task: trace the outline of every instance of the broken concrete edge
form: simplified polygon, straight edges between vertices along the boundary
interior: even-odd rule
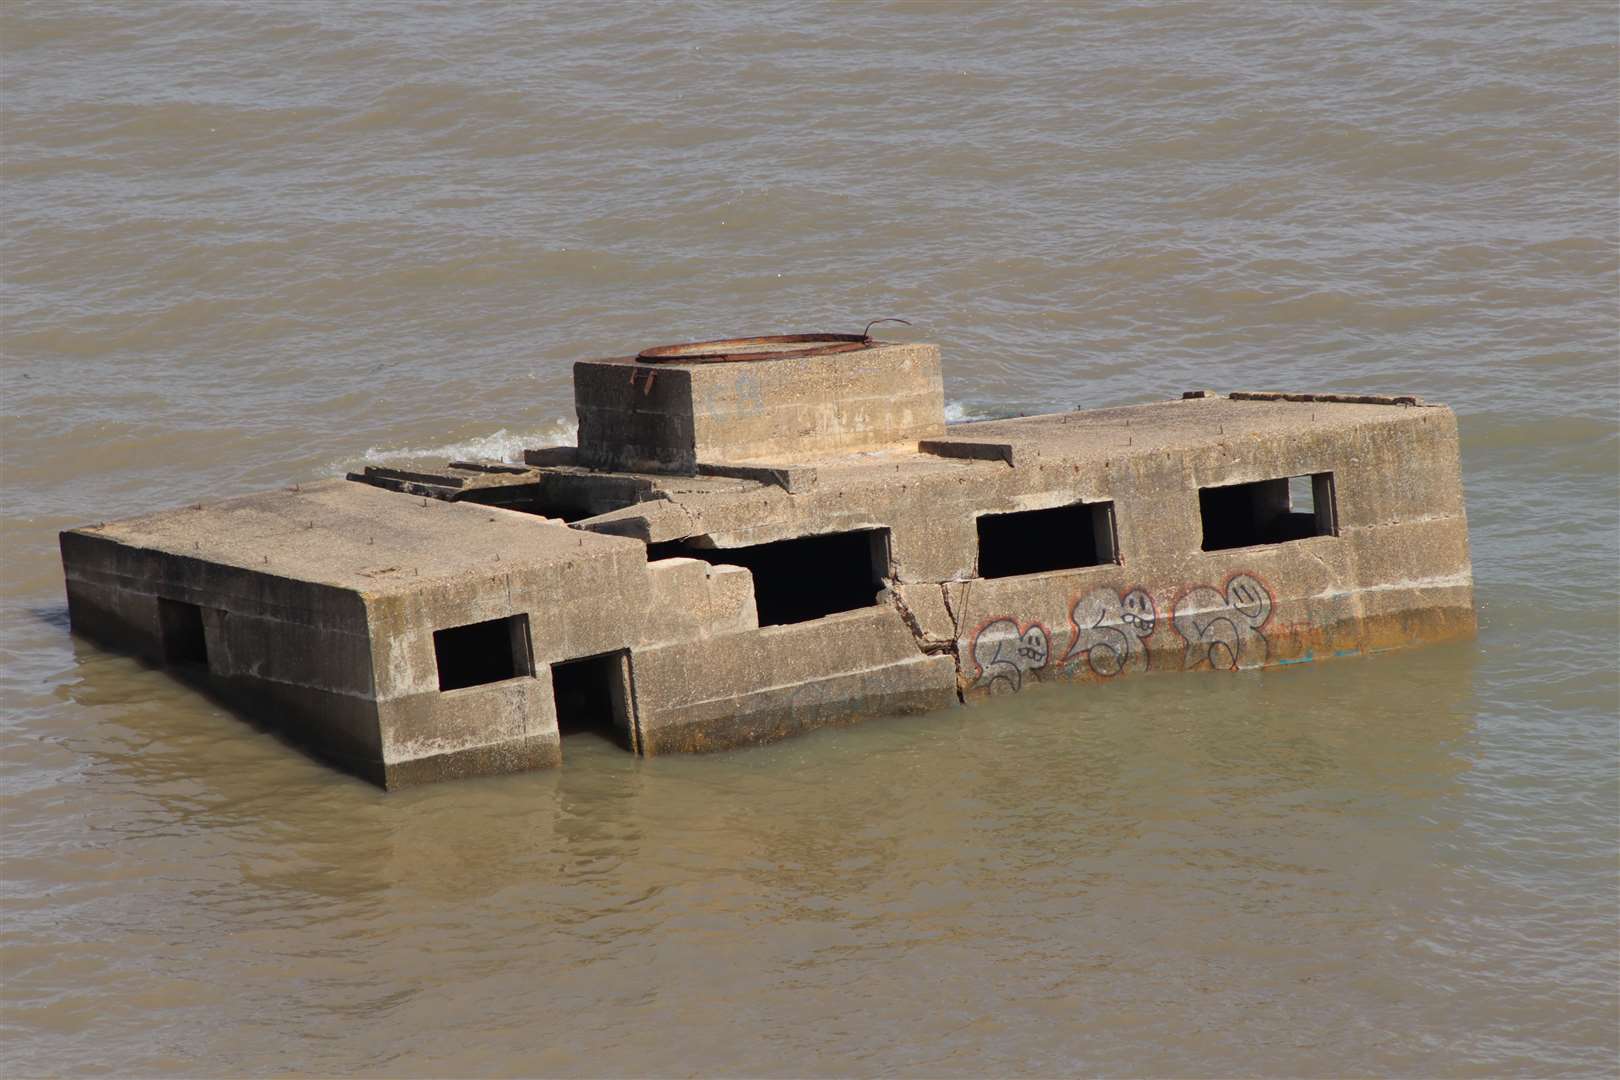
[[[802,493],[815,485],[817,476],[815,468],[804,466],[781,466],[738,463],[727,464],[698,462],[695,467],[695,475],[724,477],[750,480],[779,487],[790,493]]]
[[[1325,403],[1423,407],[1425,404],[1421,398],[1411,395],[1389,395],[1334,393],[1308,393],[1265,391],[1232,391],[1227,396],[1230,400],[1269,401],[1283,401],[1301,403]]]
[[[527,467],[500,462],[486,461],[470,461],[461,460],[449,462],[448,469],[485,473],[516,475],[524,475],[530,471]]]
[[[377,471],[369,468],[362,472],[346,474],[345,479],[405,494],[445,501],[454,500],[464,483],[448,483],[452,478],[431,474],[391,475],[389,471]]]
[[[465,485],[465,478],[442,474],[429,474],[394,468],[367,465],[360,475],[364,479],[374,479],[417,483],[432,486],[459,488]],[[453,463],[450,468],[456,468]]]
[[[1279,391],[1233,391],[1223,396],[1233,400],[1275,401],[1386,405],[1425,406],[1423,399],[1413,395],[1388,395],[1323,392],[1308,393]],[[1223,397],[1221,393],[1211,390],[1202,389],[1183,392],[1181,398],[1185,400]],[[1081,411],[1085,407],[1076,405],[1076,410]]]

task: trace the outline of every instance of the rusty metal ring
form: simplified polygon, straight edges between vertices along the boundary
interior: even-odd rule
[[[646,363],[696,363],[747,362],[819,356],[857,351],[871,346],[874,340],[868,335],[819,333],[778,335],[714,340],[649,348],[637,353],[636,360]],[[746,346],[807,345],[812,347],[759,351],[735,351]]]

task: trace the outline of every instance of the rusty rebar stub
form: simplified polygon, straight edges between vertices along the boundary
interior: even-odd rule
[[[699,363],[746,362],[811,357],[857,351],[873,346],[873,339],[867,334],[814,333],[777,335],[713,340],[649,348],[638,353],[636,359],[645,363]]]

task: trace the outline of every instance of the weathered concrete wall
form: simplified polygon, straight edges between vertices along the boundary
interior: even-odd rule
[[[638,650],[634,657],[643,753],[720,749],[768,741],[832,722],[846,722],[866,716],[912,712],[944,707],[956,701],[956,671],[949,658],[921,656],[913,637],[894,608],[885,604],[804,623],[769,627],[735,634],[718,643],[691,641]]]
[[[159,664],[181,664],[239,708],[301,740],[322,754],[375,779],[381,744],[372,686],[372,667],[364,608],[356,593],[210,561],[202,554],[187,555],[141,547],[101,533],[109,527],[93,527],[61,535],[71,624],[76,633]],[[166,601],[192,605],[200,621],[205,658],[171,656],[159,609]]]
[[[634,643],[642,647],[683,644],[701,646],[711,638],[758,629],[751,574],[740,566],[714,565],[697,559],[674,557],[648,563],[648,584],[645,603]]]
[[[328,482],[64,533],[62,543],[72,624],[80,633],[162,664],[167,661],[158,610],[164,600],[197,605],[206,631],[206,665],[192,668],[215,691],[369,779],[389,784],[557,764],[560,750],[547,664],[631,645],[648,591],[644,546],[632,541],[577,532],[555,522],[504,510],[413,498],[346,481]],[[441,692],[433,643],[435,630],[532,613],[542,630],[521,673],[501,682]]]
[[[632,535],[654,543],[697,535],[723,548],[811,534],[883,526],[891,530],[892,578],[920,648],[959,657],[964,695],[1021,687],[1030,679],[1115,677],[1137,671],[1246,667],[1386,648],[1397,643],[1448,638],[1473,633],[1473,597],[1454,417],[1446,408],[1210,399],[963,426],[930,443],[949,456],[895,454],[805,462],[817,478],[798,495],[776,488],[680,495],[579,522],[579,527]],[[1075,504],[1112,502],[1121,563],[990,580],[978,579],[976,516]],[[1202,552],[1198,488],[1332,472],[1338,534],[1223,551]],[[1030,545],[1061,548],[1073,538],[1034,532]]]
[[[1033,678],[1107,679],[1148,670],[1234,669],[1303,661],[1473,634],[1475,622],[1466,519],[1461,498],[1454,416],[1443,408],[1414,408],[1373,422],[1268,437],[1234,437],[1173,457],[1135,457],[1104,469],[1094,496],[1114,501],[1125,564],[966,584],[958,642],[968,694],[1017,689]],[[1331,471],[1337,496],[1338,535],[1210,552],[1201,551],[1197,488]]]
[[[385,757],[394,783],[431,778],[440,767],[449,775],[488,770],[493,763],[529,768],[560,763],[561,748],[550,678],[550,664],[627,648],[638,639],[638,617],[650,592],[644,549],[632,541],[583,534],[557,526],[548,526],[545,546],[531,543],[526,551],[505,550],[500,561],[488,561],[480,574],[464,572],[419,587],[403,581],[386,594],[367,596],[368,616],[378,675]],[[506,681],[440,691],[433,636],[436,631],[514,616],[528,617],[529,668]]]

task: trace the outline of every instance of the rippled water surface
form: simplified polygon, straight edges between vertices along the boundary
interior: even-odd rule
[[[1612,3],[1172,6],[428,5],[9,3],[0,8],[4,388],[1,1063],[6,1074],[694,1074],[1613,1075],[1620,1050],[1617,882],[1620,510],[1616,20]],[[1459,411],[1482,625],[1478,641],[1265,673],[1135,679],[835,731],[727,756],[638,760],[579,735],[562,770],[385,795],[325,769],[154,671],[69,638],[54,534],[73,525],[332,474],[357,462],[452,453],[499,455],[572,437],[569,361],[671,341],[757,331],[851,329],[896,314],[944,349],[948,396],[959,414],[1162,399],[1196,387],[1415,392]]]

